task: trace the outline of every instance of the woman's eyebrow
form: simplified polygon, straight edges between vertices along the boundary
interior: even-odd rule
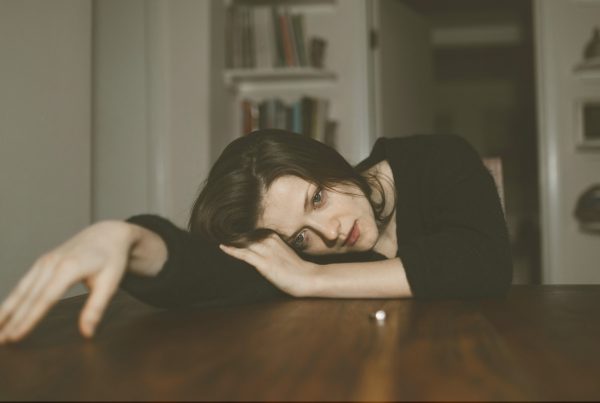
[[[309,206],[310,194],[311,184],[309,183],[307,187],[306,194],[304,199],[304,203],[303,212],[307,212]],[[299,230],[295,231],[291,236],[287,238],[287,242],[291,242],[297,235],[301,230],[300,228]]]

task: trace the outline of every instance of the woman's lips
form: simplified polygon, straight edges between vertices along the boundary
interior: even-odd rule
[[[360,230],[356,222],[355,222],[348,236],[345,241],[345,245],[348,246],[353,246],[356,242],[358,239],[360,235]]]

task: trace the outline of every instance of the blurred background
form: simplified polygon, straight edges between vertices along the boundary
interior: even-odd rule
[[[584,229],[573,214],[580,194],[600,180],[600,40],[597,29],[600,18],[600,1],[583,0],[0,0],[0,244],[0,299],[4,297],[40,254],[54,247],[90,223],[109,218],[120,219],[139,213],[157,213],[185,227],[192,203],[213,161],[228,142],[258,127],[284,127],[333,145],[353,164],[367,156],[376,138],[428,133],[456,134],[465,137],[483,156],[501,162],[504,200],[515,262],[515,284],[583,284],[600,282],[600,235]],[[69,295],[85,291],[78,285]]]

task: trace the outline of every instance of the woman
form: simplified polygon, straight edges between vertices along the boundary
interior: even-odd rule
[[[135,216],[125,222],[107,221],[92,225],[37,261],[0,308],[0,343],[18,340],[25,336],[69,286],[81,280],[91,291],[78,322],[83,336],[91,337],[113,293],[120,287],[148,304],[170,308],[202,302],[239,302],[282,297],[370,297],[374,298],[415,297],[427,298],[504,296],[511,282],[512,268],[507,231],[495,184],[475,151],[460,137],[432,135],[378,140],[369,157],[353,169],[335,150],[309,138],[280,130],[259,130],[232,142],[215,163],[192,211],[188,233],[161,217],[150,215]]]

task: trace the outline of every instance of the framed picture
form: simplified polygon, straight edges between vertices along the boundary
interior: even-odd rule
[[[583,149],[598,149],[600,152],[600,99],[587,99],[578,101],[576,114],[577,124],[576,130],[577,138],[577,147]]]

